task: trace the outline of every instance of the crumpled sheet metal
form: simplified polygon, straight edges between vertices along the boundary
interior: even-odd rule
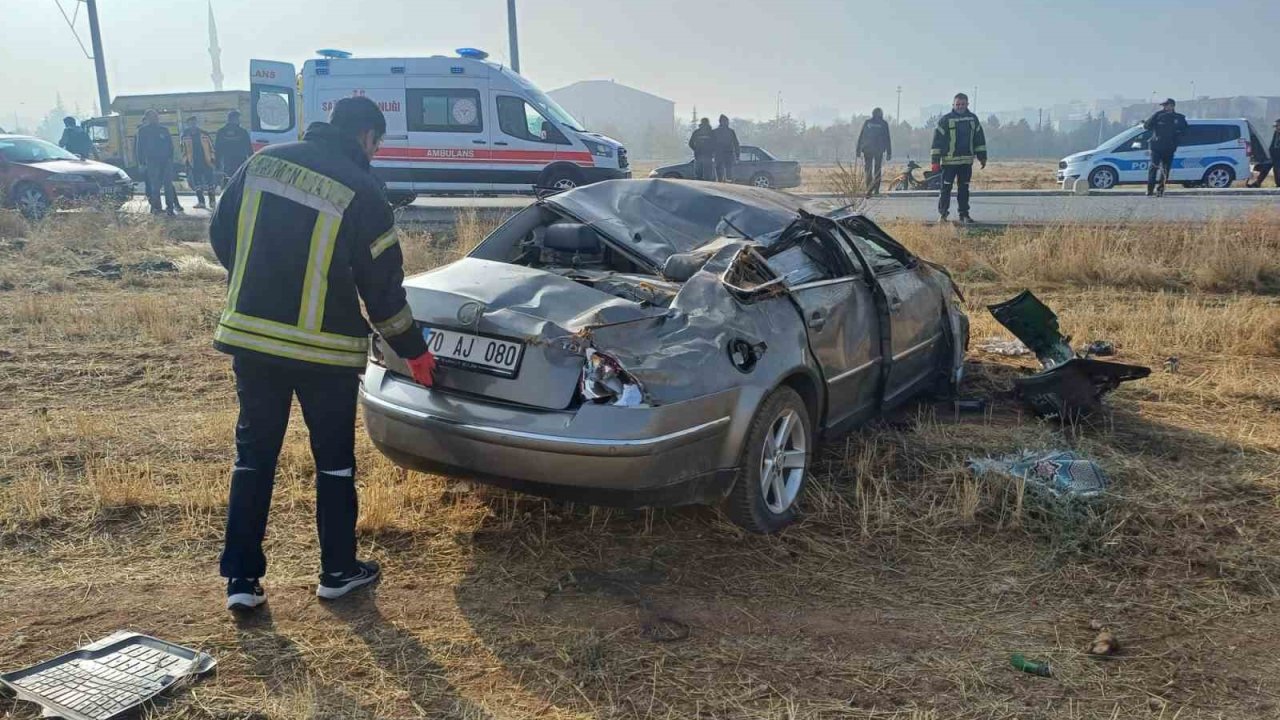
[[[183,681],[208,672],[216,665],[216,660],[209,655],[145,635],[126,631],[121,631],[71,652],[28,668],[0,675],[0,682],[12,689],[20,699],[42,705],[44,717],[61,717],[70,720],[108,720],[119,716]]]
[[[1065,450],[1026,451],[995,458],[970,459],[966,465],[978,476],[993,473],[1024,480],[1027,484],[1044,490],[1055,497],[1070,496],[1086,498],[1098,496],[1105,491],[1110,484],[1110,480],[1099,465],[1073,451]]]
[[[801,208],[819,215],[832,209],[823,203],[775,191],[739,185],[664,179],[601,181],[544,201],[591,225],[614,241],[645,257],[660,269],[669,255],[694,251],[722,237],[740,237],[743,233],[755,239],[781,230],[795,220]]]
[[[787,297],[777,295],[746,303],[736,300],[720,278],[741,251],[742,244],[724,245],[681,289],[665,318],[591,330],[592,345],[613,356],[644,386],[652,402],[663,404],[702,396],[743,384],[743,374],[733,365],[729,345],[736,338],[764,348],[759,362],[803,364],[803,351],[808,341],[799,315]]]

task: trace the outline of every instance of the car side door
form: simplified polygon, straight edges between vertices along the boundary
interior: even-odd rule
[[[733,168],[733,182],[744,184],[748,183],[758,170],[760,166],[760,160],[755,148],[751,146],[741,146],[739,152],[738,159]]]
[[[945,300],[937,287],[924,279],[924,269],[922,263],[884,233],[873,223],[860,215],[841,223],[854,249],[869,265],[885,298],[890,328],[890,355],[886,360],[890,366],[883,397],[886,408],[901,402],[932,381],[941,363],[948,360],[938,355],[946,348]]]
[[[834,237],[821,237],[815,233],[799,244],[769,258],[769,265],[783,280],[802,315],[811,351],[821,368],[827,392],[827,427],[835,428],[875,413],[878,392],[880,349],[878,316],[869,284],[864,274],[848,260]]]
[[[1150,162],[1149,151],[1149,144],[1152,133],[1148,130],[1140,133],[1119,144],[1111,154],[1117,161],[1120,183],[1138,183],[1146,181]]]

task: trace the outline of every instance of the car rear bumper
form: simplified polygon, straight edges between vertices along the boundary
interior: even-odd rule
[[[726,492],[734,470],[723,462],[735,393],[729,392],[663,407],[624,408],[591,404],[572,411],[541,411],[512,407],[454,393],[424,388],[377,367],[369,367],[360,392],[366,428],[376,447],[398,464],[425,472],[445,472],[528,492],[600,504],[634,506],[713,502]]]

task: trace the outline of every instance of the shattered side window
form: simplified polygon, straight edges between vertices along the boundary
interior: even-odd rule
[[[846,234],[866,259],[872,270],[877,275],[898,270],[905,267],[893,253],[873,240],[852,232],[846,229]]]

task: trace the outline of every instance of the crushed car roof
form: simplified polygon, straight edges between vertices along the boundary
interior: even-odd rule
[[[622,246],[660,267],[670,255],[696,250],[720,237],[748,237],[754,239],[780,231],[796,219],[799,209],[817,215],[826,215],[837,209],[833,204],[757,187],[709,182],[664,179],[606,181],[589,185],[547,198],[545,202],[588,224]]]

